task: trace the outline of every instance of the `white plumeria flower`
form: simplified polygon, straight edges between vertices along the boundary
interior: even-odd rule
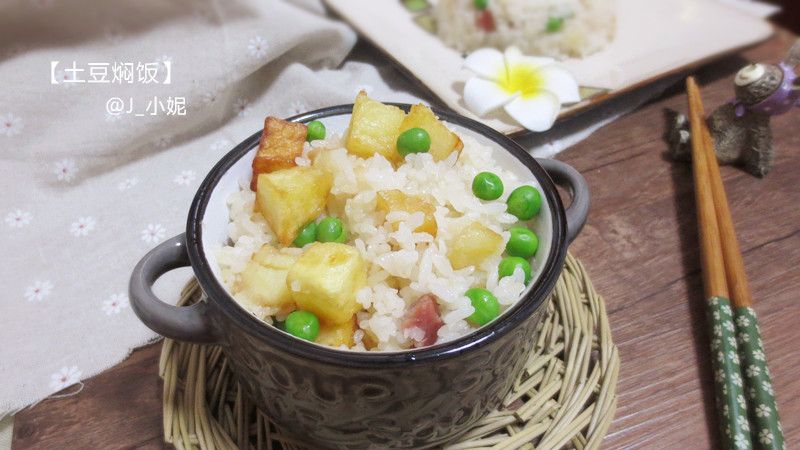
[[[772,443],[774,438],[773,434],[768,430],[770,429],[762,429],[759,434],[759,442],[766,445]]]
[[[509,47],[504,53],[492,48],[479,49],[467,56],[464,66],[477,74],[466,82],[464,89],[464,100],[468,108],[480,117],[501,107],[522,126],[532,131],[544,131],[551,127],[558,115],[561,104],[579,102],[580,98],[577,81],[567,68],[555,62],[554,58],[524,56],[517,47]]]
[[[760,367],[754,365],[750,365],[747,369],[745,374],[749,377],[751,377],[758,376],[761,372],[761,371]]]
[[[749,390],[749,395],[751,399],[755,399],[757,395],[757,391],[755,388],[751,387]]]
[[[761,361],[765,361],[765,354],[763,350],[759,349],[758,349],[754,351],[753,352],[753,357],[758,360]]]
[[[745,343],[749,342],[750,338],[749,334],[745,333],[739,333],[738,337],[738,341],[741,343]]]
[[[31,286],[27,287],[24,294],[25,298],[29,301],[39,301],[43,299],[49,295],[53,287],[53,285],[48,281],[37,281]]]
[[[716,311],[713,311],[712,315],[715,320],[720,320],[720,312],[718,310],[714,310]]]
[[[49,386],[55,391],[59,391],[67,387],[80,381],[80,377],[82,372],[76,368],[78,367],[74,365],[70,367],[63,367],[59,372],[52,374]]]
[[[190,170],[186,170],[181,172],[180,174],[176,176],[174,180],[175,184],[179,185],[184,185],[189,186],[196,176],[195,172]]]
[[[765,380],[762,383],[762,387],[764,391],[770,395],[774,395],[774,389],[772,385],[769,381]]]
[[[741,377],[739,373],[733,373],[731,376],[731,381],[736,385],[739,387],[742,387],[743,385]]]
[[[723,405],[722,413],[725,418],[729,417],[730,413],[728,405],[726,404],[727,405]]]
[[[711,342],[711,347],[712,351],[714,351],[718,350],[721,344],[721,342],[719,338],[713,338]]]
[[[24,121],[19,117],[11,113],[4,117],[0,116],[0,134],[4,134],[9,137],[20,134],[24,126]]]
[[[235,101],[233,109],[237,116],[244,117],[249,115],[252,111],[252,107],[246,99],[242,99],[240,98]]]
[[[719,369],[715,374],[715,378],[719,381],[724,380],[726,376],[726,375],[725,371],[723,369]]]
[[[722,333],[722,327],[719,325],[715,325],[713,328],[713,332],[715,336],[721,337]]]
[[[748,318],[744,316],[739,316],[737,319],[737,325],[741,327],[745,327],[749,326],[750,322]]]
[[[7,214],[5,220],[9,227],[14,228],[21,228],[30,223],[32,219],[32,215],[28,212],[17,209]]]
[[[738,353],[732,350],[728,352],[728,356],[729,358],[733,363],[738,365],[740,362],[739,356]]]
[[[720,350],[717,354],[717,360],[721,363],[725,361],[725,353],[721,351]]]
[[[135,178],[130,178],[126,179],[118,184],[118,189],[122,191],[125,190],[129,189],[138,184],[138,178],[133,177]]]
[[[721,306],[721,311],[727,315],[731,317],[732,311],[730,306],[726,304]]]
[[[160,224],[149,224],[146,229],[142,230],[142,240],[148,243],[156,243],[163,239],[165,235],[166,231]]]
[[[68,182],[75,178],[75,176],[79,169],[78,168],[73,160],[67,159],[63,159],[55,164],[55,168],[53,172],[57,175],[57,180]]]
[[[216,141],[209,146],[210,151],[218,151],[227,149],[231,142],[226,139],[221,139]]]
[[[713,306],[717,306],[719,303],[719,301],[717,297],[712,297],[709,301],[709,303]]]
[[[764,417],[769,416],[771,412],[771,408],[764,404],[760,404],[756,409],[755,412],[758,417]]]
[[[249,40],[248,49],[250,53],[253,57],[260,58],[264,57],[267,53],[269,46],[266,40],[259,35]]]
[[[729,336],[728,338],[728,342],[731,347],[735,347],[737,344],[736,345],[736,340],[733,336]]]
[[[109,299],[103,302],[102,311],[109,315],[115,314],[119,314],[123,308],[129,307],[129,301],[128,296],[124,294],[115,294],[111,295]]]
[[[83,236],[87,236],[89,232],[95,228],[96,222],[95,218],[89,217],[80,217],[77,221],[72,223],[70,227],[70,233],[77,237]]]

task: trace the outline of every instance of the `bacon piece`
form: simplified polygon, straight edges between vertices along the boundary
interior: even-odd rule
[[[437,297],[432,294],[425,294],[407,308],[402,324],[404,335],[414,341],[414,346],[418,348],[431,345],[435,343],[438,337],[437,331],[444,325],[438,309]]]

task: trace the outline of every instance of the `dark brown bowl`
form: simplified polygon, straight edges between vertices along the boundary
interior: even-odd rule
[[[228,220],[225,198],[238,187],[236,180],[248,171],[261,131],[252,135],[223,157],[202,182],[190,209],[186,232],[159,245],[145,256],[133,271],[130,284],[130,299],[135,312],[148,327],[168,338],[221,345],[239,382],[264,413],[294,435],[314,446],[416,448],[443,444],[464,432],[499,404],[521,372],[536,336],[538,324],[545,311],[543,307],[561,272],[567,246],[583,226],[588,210],[588,188],[582,177],[571,167],[553,160],[537,161],[509,138],[473,120],[443,111],[435,111],[439,118],[501,151],[494,155],[505,167],[536,179],[542,189],[542,199],[539,262],[534,278],[520,300],[499,318],[466,336],[425,348],[392,352],[356,352],[327,347],[301,340],[265,324],[237,304],[221,282],[214,247],[228,242],[224,230]],[[191,265],[206,296],[201,302],[184,308],[164,303],[154,296],[152,286],[157,278],[171,269]],[[318,110],[289,119],[300,122],[323,120],[330,128],[342,130],[349,120],[352,104]],[[568,188],[573,198],[570,207],[565,211],[551,177]],[[397,105],[407,111],[411,105]]]

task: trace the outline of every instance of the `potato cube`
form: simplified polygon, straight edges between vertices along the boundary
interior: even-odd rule
[[[285,121],[274,117],[266,117],[264,127],[259,144],[259,148],[252,164],[253,176],[251,183],[251,190],[255,191],[257,187],[257,176],[262,173],[267,173],[296,166],[295,159],[302,154],[304,144],[306,140],[307,128],[306,124]]]
[[[261,307],[274,309],[274,313],[289,312],[294,309],[294,301],[286,283],[286,276],[290,268],[299,257],[298,255],[282,253],[266,243],[252,258],[241,273],[241,279],[234,292],[237,299],[247,308],[252,311],[256,310]]]
[[[503,247],[503,237],[478,222],[474,222],[460,232],[456,237],[448,253],[448,257],[453,268],[457,270],[470,266],[478,266],[487,258],[493,255],[502,253]]]
[[[363,158],[368,158],[377,153],[394,163],[399,162],[403,159],[396,151],[396,141],[400,132],[400,126],[406,116],[404,111],[394,106],[384,104],[369,98],[365,92],[361,91],[356,97],[349,127],[345,141],[345,146],[350,153]]]
[[[328,195],[332,186],[332,177],[324,171],[311,167],[298,166],[258,175],[256,199],[260,212],[283,246],[289,246],[304,226],[318,217],[324,210]]]
[[[311,245],[291,267],[287,276],[286,282],[299,309],[314,312],[322,322],[330,324],[341,324],[352,319],[353,315],[362,308],[356,299],[356,292],[366,285],[366,266],[359,250],[352,246],[331,242],[321,243],[317,242]]]
[[[441,161],[445,159],[454,151],[459,151],[463,148],[463,144],[461,140],[456,134],[452,132],[438,119],[430,108],[422,104],[418,104],[411,107],[410,111],[403,121],[400,127],[400,133],[412,128],[421,128],[428,132],[431,138],[431,143],[429,151],[435,161]]]
[[[416,212],[422,212],[425,217],[423,224],[414,229],[415,232],[425,232],[430,234],[435,237],[438,230],[437,224],[434,215],[436,209],[434,204],[417,195],[410,195],[398,190],[384,190],[377,192],[377,207],[387,214],[394,211],[403,211],[412,214]],[[393,228],[397,229],[397,223],[395,223]]]
[[[334,324],[320,323],[320,330],[315,342],[321,344],[336,347],[344,345],[350,349],[354,344],[354,334],[357,328],[357,323],[356,318],[354,315],[351,319],[340,324]]]

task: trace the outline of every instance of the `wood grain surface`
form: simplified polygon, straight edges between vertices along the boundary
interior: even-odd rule
[[[665,140],[667,109],[687,112],[683,78],[660,97],[594,133],[591,137],[558,156],[585,175],[593,197],[588,223],[570,249],[583,262],[596,287],[606,301],[615,342],[620,348],[619,407],[603,448],[711,448],[719,445],[706,323],[691,165],[669,160]],[[788,448],[797,448],[800,440],[800,355],[797,351],[800,340],[800,178],[800,108],[772,120],[776,158],[774,169],[762,180],[733,167],[722,167],[722,175],[758,315]],[[86,382],[83,391],[72,397],[46,400],[16,415],[13,448],[161,448],[161,382],[157,374],[160,343],[135,351],[125,362]],[[752,61],[778,62],[796,37],[781,30],[770,41],[695,70],[707,113],[733,97],[733,76],[739,68]]]

